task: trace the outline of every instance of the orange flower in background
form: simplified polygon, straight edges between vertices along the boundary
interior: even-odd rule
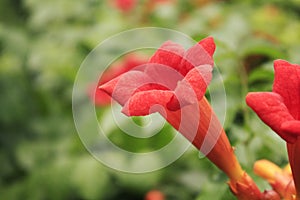
[[[295,186],[293,180],[292,174],[290,170],[290,165],[287,165],[285,168],[281,169],[280,167],[273,163],[267,160],[259,160],[255,162],[254,167],[254,173],[268,181],[269,183],[272,187],[280,196],[282,198],[286,200],[292,200],[294,199],[295,191]]]
[[[293,176],[296,189],[296,199],[300,199],[300,127],[300,65],[290,63],[283,60],[277,60],[274,62],[275,74],[275,78],[272,92],[257,92],[249,93],[246,98],[247,103],[267,125],[271,127],[275,132],[287,142],[288,154]]]

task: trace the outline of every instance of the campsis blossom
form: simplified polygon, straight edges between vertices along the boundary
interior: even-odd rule
[[[259,92],[249,93],[246,98],[247,103],[267,125],[271,127],[277,134],[287,142],[288,154],[296,190],[296,199],[300,199],[300,133],[300,65],[290,63],[283,60],[274,60],[275,77],[272,92]]]
[[[221,125],[205,96],[206,89],[212,78],[212,71],[214,63],[212,56],[215,50],[215,44],[212,37],[208,37],[190,48],[186,51],[180,45],[170,41],[165,42],[155,53],[150,59],[149,62],[123,74],[101,86],[100,89],[104,91],[120,104],[123,106],[122,112],[128,116],[144,116],[158,111],[168,122],[184,136],[198,149],[203,153],[219,168],[226,173],[230,180],[229,184],[232,191],[239,199],[251,200],[262,199],[262,195],[253,181],[241,168],[234,154],[233,150]]]

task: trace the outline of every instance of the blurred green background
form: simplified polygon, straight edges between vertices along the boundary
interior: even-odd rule
[[[50,1],[30,0],[0,0],[0,131],[0,199],[10,200],[17,199],[59,199],[142,200],[147,192],[154,189],[162,191],[169,200],[181,200],[234,199],[226,185],[227,177],[206,159],[199,159],[198,153],[193,147],[179,159],[166,168],[150,173],[137,175],[120,172],[110,169],[94,159],[83,146],[76,132],[72,116],[72,88],[77,71],[87,54],[102,41],[112,35],[131,28],[150,26],[164,27],[180,31],[197,40],[209,35],[214,36],[217,44],[217,50],[215,54],[215,62],[223,76],[227,97],[227,108],[225,128],[231,142],[236,148],[236,153],[242,165],[252,176],[263,190],[269,188],[268,184],[251,173],[254,160],[266,158],[282,166],[288,162],[284,143],[266,126],[259,119],[245,104],[244,98],[248,91],[272,90],[273,77],[273,60],[280,58],[285,59],[293,63],[300,63],[300,0],[248,0],[244,1],[234,0],[166,0],[162,1],[140,0],[126,11],[119,8],[112,1],[90,0],[54,0]],[[111,139],[121,146],[132,143],[132,138],[124,136],[119,130],[112,130]],[[135,140],[137,152],[148,148],[153,143]],[[167,133],[152,139],[155,144],[170,139]],[[100,114],[109,108],[97,108]],[[163,132],[171,132],[170,127],[166,127]]]

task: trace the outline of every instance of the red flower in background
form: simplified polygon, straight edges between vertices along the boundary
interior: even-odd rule
[[[297,192],[297,199],[300,199],[300,134],[300,65],[292,64],[283,60],[277,60],[274,62],[275,74],[275,78],[273,88],[273,92],[259,92],[249,93],[246,98],[247,103],[267,125],[271,127],[275,132],[287,142],[288,152],[290,163]]]
[[[148,194],[145,195],[145,199],[143,200],[165,200],[165,196],[161,191],[157,190],[152,190],[146,193]]]
[[[113,0],[113,5],[120,10],[124,12],[128,12],[132,10],[136,7],[137,1],[138,0]]]
[[[144,64],[148,61],[145,57],[135,54],[129,54],[124,57],[121,62],[119,62],[109,67],[102,75],[98,83],[98,85],[91,86],[89,90],[89,95],[90,97],[94,102],[96,106],[104,106],[110,104],[111,100],[111,97],[105,92],[101,90],[95,89],[97,88],[101,85],[122,74],[140,65]]]

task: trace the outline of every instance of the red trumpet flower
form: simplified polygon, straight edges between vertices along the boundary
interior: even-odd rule
[[[212,71],[214,63],[212,56],[215,50],[215,44],[212,37],[208,37],[190,48],[186,51],[179,45],[170,41],[164,43],[151,58],[148,63],[132,70],[120,76],[101,86],[100,89],[106,92],[114,99],[123,106],[122,112],[129,116],[142,116],[150,114],[154,112],[159,112],[167,121],[190,141],[196,147],[203,153],[217,166],[229,176],[230,180],[230,186],[234,194],[240,199],[260,199],[261,194],[253,181],[241,168],[234,154],[233,150],[221,125],[204,95],[207,87],[212,77]]]
[[[288,153],[296,190],[296,198],[300,200],[300,136],[300,69],[300,65],[292,64],[283,60],[277,60],[274,62],[275,74],[275,78],[272,92],[259,92],[249,93],[246,98],[247,103],[267,125],[271,127],[275,132],[287,142]]]

